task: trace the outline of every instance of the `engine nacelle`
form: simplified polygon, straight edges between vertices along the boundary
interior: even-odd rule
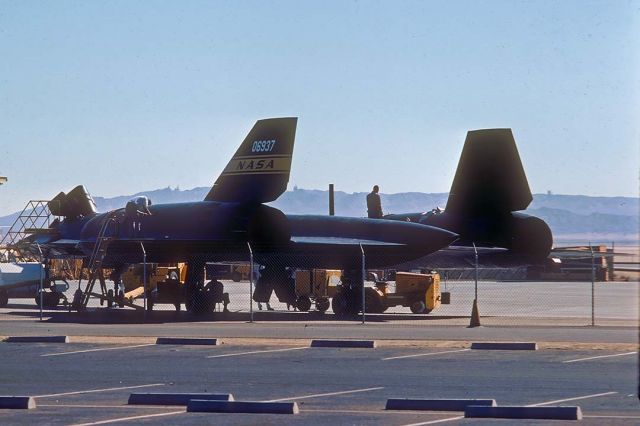
[[[548,256],[551,250],[553,242],[552,232],[547,224],[541,219],[521,213],[512,213],[512,220],[510,248],[512,251],[533,257],[542,259]]]
[[[261,245],[273,245],[284,244],[290,241],[291,235],[290,225],[285,214],[279,210],[265,205],[259,205],[255,212],[249,218],[247,225],[247,231],[248,239],[252,244]]]

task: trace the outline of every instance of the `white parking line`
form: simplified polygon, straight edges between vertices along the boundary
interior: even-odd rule
[[[299,347],[279,349],[265,350],[245,352],[226,354],[206,356],[206,358],[217,358],[237,356],[256,354],[265,353],[280,352],[297,350],[308,349],[310,347],[306,346],[304,347]]]
[[[342,391],[327,393],[307,395],[301,396],[297,396],[264,401],[265,402],[274,402],[293,401],[318,397],[340,395],[372,391],[384,389],[384,387],[374,387],[372,388],[368,388],[352,390]]]
[[[383,358],[380,360],[390,360],[407,358],[428,356],[445,354],[463,352],[469,351],[472,349],[462,349],[460,350],[456,350],[437,352],[425,353],[408,355],[391,357]]]
[[[132,389],[150,387],[160,386],[164,386],[164,383],[155,383],[151,384],[132,386],[118,387],[110,388],[89,390],[60,393],[43,395],[34,396],[34,398],[42,398],[59,396],[63,396],[81,394],[91,393],[104,392],[118,390]]]
[[[398,412],[394,411],[386,411],[382,409],[376,410],[355,410],[343,409],[345,410],[337,409],[308,409],[304,408],[300,410],[306,413],[315,413],[313,412],[322,413],[330,413],[353,414],[368,414],[391,415],[398,415]]]
[[[457,417],[452,417],[443,419],[428,421],[417,423],[408,424],[402,426],[419,426],[435,424],[442,423],[464,419],[464,416],[455,416]]]
[[[609,418],[614,419],[640,419],[640,416],[632,416],[612,415],[583,415],[583,418],[601,418],[605,419]]]
[[[608,358],[624,356],[633,355],[639,353],[636,351],[633,352],[621,353],[620,354],[606,355],[589,357],[585,358],[575,359],[563,361],[563,363],[571,363],[590,360],[597,359]]]
[[[155,344],[142,344],[138,345],[124,346],[116,347],[98,348],[83,350],[74,351],[59,353],[53,353],[40,355],[43,357],[57,356],[73,354],[93,352],[102,351],[114,350],[123,349],[136,348],[148,346],[155,346]]]
[[[534,407],[547,405],[571,401],[586,399],[598,397],[616,394],[619,393],[614,391],[612,392],[608,392],[596,394],[589,395],[557,400],[549,401],[536,404],[532,404],[526,406],[528,407]]]
[[[89,426],[107,424],[112,423],[129,421],[149,418],[174,415],[181,414],[186,412],[186,410],[179,410],[181,411],[176,411],[165,413],[161,413],[146,415],[135,416],[129,417],[117,418],[94,422],[77,424],[71,425],[72,426]]]

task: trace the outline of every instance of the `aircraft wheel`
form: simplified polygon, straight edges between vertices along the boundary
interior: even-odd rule
[[[412,313],[417,314],[427,313],[426,312],[426,307],[423,301],[416,301],[411,304],[410,308]]]
[[[5,307],[7,306],[9,299],[7,291],[5,290],[0,289],[0,307],[4,308]]]
[[[176,312],[180,312],[181,308],[181,304],[179,303],[175,303],[174,305]]]
[[[231,277],[232,281],[236,282],[240,282],[242,278],[242,274],[241,273],[237,271],[233,271],[231,275]]]
[[[107,306],[108,308],[112,308],[113,306],[114,293],[112,289],[109,289],[107,292]]]
[[[329,299],[325,298],[321,298],[316,300],[315,304],[316,308],[319,312],[324,313],[328,310],[330,306],[330,302]]]
[[[305,312],[309,311],[311,307],[311,301],[309,297],[307,296],[299,296],[296,301],[296,306],[300,311]]]
[[[179,281],[179,276],[178,271],[173,270],[169,272],[168,276],[169,280]]]
[[[120,291],[119,289],[117,298],[119,307],[122,308],[125,306],[124,301],[124,293],[121,289]]]
[[[345,315],[348,311],[348,300],[346,296],[343,292],[339,292],[333,297],[331,305],[333,311],[336,315],[341,316]]]
[[[42,291],[42,308],[56,308],[60,301],[61,294],[56,292]],[[40,292],[39,290],[34,299],[37,306],[40,307]]]

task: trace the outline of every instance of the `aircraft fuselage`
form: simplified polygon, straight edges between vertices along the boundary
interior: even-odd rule
[[[150,207],[151,215],[134,218],[127,217],[124,209],[83,218],[67,219],[55,225],[58,235],[48,236],[51,245],[61,252],[88,256],[92,251],[102,224],[112,217],[104,235],[112,238],[104,264],[136,263],[143,261],[142,243],[148,261],[161,263],[190,261],[195,258],[208,261],[240,261],[249,259],[248,241],[251,245],[257,262],[277,258],[279,262],[294,267],[340,268],[356,267],[361,261],[360,243],[365,251],[367,267],[375,267],[399,263],[426,255],[446,246],[456,238],[454,233],[419,224],[384,220],[328,216],[286,215],[274,208],[264,205],[249,205],[211,201],[155,205]]]

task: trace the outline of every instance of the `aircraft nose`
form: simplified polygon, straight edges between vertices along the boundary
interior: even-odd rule
[[[426,225],[421,225],[422,229],[418,232],[421,245],[426,245],[430,251],[434,252],[448,246],[459,238],[458,234],[449,231],[444,229]]]

